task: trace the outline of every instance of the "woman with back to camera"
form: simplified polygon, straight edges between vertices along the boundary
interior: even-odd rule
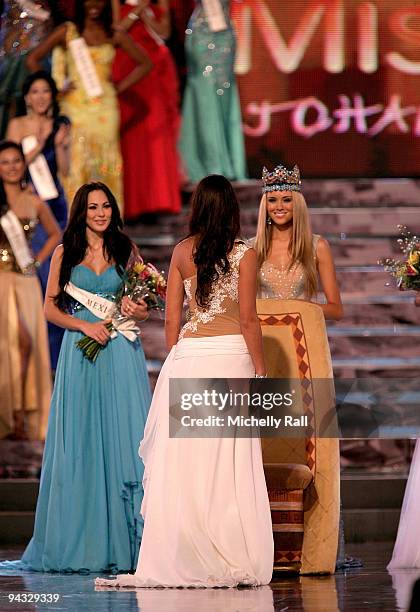
[[[122,229],[122,223],[117,203],[110,189],[102,183],[90,183],[80,187],[73,203],[68,226],[63,236],[63,244],[56,248],[52,259],[45,308],[47,318],[66,329],[58,363],[45,448],[33,536],[20,562],[14,563],[15,568],[39,571],[130,571],[135,567],[143,526],[139,513],[142,496],[142,465],[137,453],[150,401],[150,390],[143,349],[138,338],[133,343],[119,333],[111,339],[106,322],[97,317],[87,302],[86,306],[70,297],[85,290],[92,304],[97,296],[113,301],[121,285],[124,271],[131,257],[137,256],[137,249]],[[75,345],[85,335],[105,346],[93,364]],[[136,304],[125,296],[121,313],[140,322],[147,317],[147,308],[143,300]]]
[[[7,133],[8,138],[22,145],[26,154],[26,161],[29,165],[29,175],[37,193],[49,206],[62,231],[65,227],[67,222],[67,203],[59,175],[67,176],[69,172],[70,153],[69,149],[70,137],[70,124],[67,118],[59,114],[56,83],[46,71],[39,71],[30,75],[25,79],[22,90],[25,114],[11,120],[8,126]],[[62,329],[49,323],[48,328],[52,370],[56,369],[63,333]],[[40,251],[47,238],[45,230],[38,224],[31,243],[35,254]],[[37,270],[43,292],[45,294],[51,258],[49,256]]]
[[[25,159],[20,145],[4,140],[0,145],[0,353],[1,357],[0,380],[0,437],[8,436],[19,439],[41,439],[45,438],[51,392],[51,377],[45,321],[42,308],[42,293],[35,271],[48,257],[60,240],[60,231],[47,205],[26,186],[24,180],[26,172]],[[31,249],[31,237],[38,223],[43,225],[48,238],[35,258]]]
[[[239,206],[231,184],[221,175],[210,175],[200,182],[193,196],[189,236],[174,248],[168,279],[166,321],[166,337],[169,354],[158,379],[140,453],[145,465],[145,495],[142,509],[145,525],[136,574],[119,576],[116,581],[96,580],[97,586],[142,587],[233,587],[240,584],[256,586],[269,583],[272,574],[273,544],[270,511],[263,469],[260,440],[256,438],[169,438],[169,378],[239,378],[264,377],[266,372],[262,350],[261,332],[255,309],[256,283],[256,253],[240,239]],[[184,293],[189,301],[190,318],[181,329]]]
[[[145,75],[151,68],[152,64],[146,53],[124,32],[112,33],[112,13],[110,0],[78,0],[76,4],[75,21],[60,25],[29,54],[27,64],[31,71],[39,70],[43,58],[53,49],[53,76],[62,95],[61,110],[70,120],[72,125],[70,154],[71,173],[63,182],[70,202],[80,185],[91,180],[100,180],[109,185],[121,208],[123,203],[122,190],[122,166],[119,137],[119,116],[117,94],[124,92]],[[134,68],[114,87],[111,81],[111,71],[116,46],[121,46],[133,60]]]

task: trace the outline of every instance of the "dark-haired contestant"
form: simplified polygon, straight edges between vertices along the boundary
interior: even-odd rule
[[[17,439],[41,439],[45,437],[51,391],[51,378],[46,329],[42,308],[42,294],[35,270],[48,258],[60,239],[60,231],[48,207],[22,183],[27,170],[21,146],[13,142],[3,141],[0,145],[0,353],[1,357],[0,378],[0,439],[7,436]],[[47,235],[47,240],[35,259],[31,249],[31,237],[38,222],[42,224]]]
[[[112,301],[120,286],[122,273],[135,249],[129,238],[121,231],[122,224],[116,200],[107,187],[101,183],[91,183],[80,188],[76,195],[62,245],[57,248],[53,256],[48,284],[45,310],[47,318],[66,329],[59,358],[52,401],[33,536],[20,562],[14,562],[13,567],[38,571],[128,571],[135,568],[143,524],[139,513],[142,497],[142,464],[138,457],[138,444],[142,436],[150,400],[150,392],[144,354],[139,339],[132,343],[119,333],[111,341],[104,322],[86,308],[71,300],[65,289],[69,281],[78,288]],[[85,334],[105,345],[94,364],[87,360],[75,345]],[[136,304],[126,298],[123,313],[140,321],[148,317],[145,303]]]
[[[136,574],[119,576],[115,581],[96,579],[97,586],[148,587],[233,587],[241,584],[255,586],[269,583],[272,575],[273,543],[271,519],[262,461],[260,440],[255,438],[169,438],[169,378],[248,378],[266,373],[262,348],[261,330],[256,313],[256,290],[257,260],[255,251],[247,247],[239,236],[239,207],[232,186],[223,176],[213,175],[201,180],[193,197],[189,236],[176,246],[172,258],[168,282],[166,320],[166,338],[170,353],[159,376],[140,452],[145,465],[145,495],[142,508],[145,524]],[[181,321],[184,292],[187,296],[191,316],[181,331]]]
[[[39,71],[30,75],[25,79],[22,90],[26,114],[12,119],[8,126],[7,137],[23,146],[31,180],[38,194],[49,206],[60,228],[64,231],[67,221],[67,204],[63,188],[58,175],[67,176],[69,172],[70,154],[70,124],[67,118],[59,115],[56,83],[46,71]],[[56,369],[63,333],[62,329],[49,323],[48,329],[52,370]],[[42,226],[38,225],[35,230],[32,242],[33,251],[37,254],[42,248],[48,238]],[[46,289],[51,258],[49,256],[37,270],[44,296]]]

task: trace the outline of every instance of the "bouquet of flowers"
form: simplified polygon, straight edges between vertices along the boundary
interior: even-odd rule
[[[398,225],[398,229],[401,236],[398,240],[402,251],[407,258],[403,261],[390,258],[379,260],[379,264],[383,265],[384,269],[392,275],[397,281],[397,287],[403,290],[420,290],[420,246],[418,236],[413,236],[406,226]]]
[[[121,286],[116,296],[115,305],[112,315],[112,321],[106,325],[111,334],[111,338],[116,337],[118,330],[133,341],[141,334],[140,329],[137,322],[121,313],[122,297],[126,296],[138,303],[142,298],[146,303],[149,310],[165,311],[166,281],[163,275],[151,264],[138,259],[125,270]],[[85,357],[92,362],[95,362],[101,350],[106,347],[89,336],[85,336],[75,344],[82,350]]]

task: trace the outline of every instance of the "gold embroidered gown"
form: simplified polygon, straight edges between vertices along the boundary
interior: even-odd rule
[[[269,377],[286,378],[300,380],[308,391],[311,399],[306,412],[315,432],[327,415],[331,420],[335,405],[333,383],[329,384],[328,380],[333,378],[332,364],[324,316],[319,306],[308,301],[305,292],[305,278],[303,266],[296,264],[290,268],[265,261],[260,268],[257,309],[262,327],[264,354]],[[323,573],[334,573],[337,557],[340,503],[340,468],[338,440],[334,438],[311,438],[305,439],[263,439],[263,455],[266,463],[306,463],[313,474],[313,483],[305,490],[304,533],[300,574]],[[316,248],[319,236],[313,235],[313,252],[316,259]],[[326,381],[324,386],[310,382],[321,379]]]
[[[12,250],[5,234],[0,225],[0,357],[1,361],[0,374],[0,439],[12,433],[14,429],[14,412],[24,410],[25,414],[26,429],[30,439],[45,439],[51,393],[51,376],[47,329],[43,309],[43,299],[40,285],[35,272],[31,275],[23,275],[17,264]],[[19,328],[23,324],[29,336],[31,345],[26,378],[23,386],[19,339]],[[20,219],[29,243],[34,228],[38,219]]]
[[[55,47],[53,54],[52,73],[59,89],[63,89],[66,81],[72,84],[73,88],[64,95],[60,103],[60,111],[71,120],[71,162],[69,175],[62,179],[70,206],[78,188],[84,183],[95,180],[104,182],[112,191],[121,210],[123,206],[122,175],[122,162],[120,149],[119,132],[120,122],[117,95],[111,80],[111,70],[115,52],[113,45],[109,43],[88,47],[103,91],[102,95],[96,98],[89,98],[84,89],[83,84],[72,55],[67,44],[80,36],[75,25],[71,21],[67,25],[66,42],[68,48]]]
[[[228,256],[232,269],[214,283],[207,308],[198,309],[194,299],[196,276],[184,280],[191,316],[163,365],[155,390],[140,451],[145,467],[142,512],[145,522],[137,569],[135,575],[120,575],[115,581],[96,579],[97,587],[234,587],[240,584],[256,586],[270,583],[273,564],[273,540],[270,510],[262,462],[260,439],[256,438],[234,437],[209,438],[187,437],[169,437],[169,378],[252,378],[255,372],[245,341],[240,331],[238,286],[239,282],[239,264],[248,247],[238,242]]]

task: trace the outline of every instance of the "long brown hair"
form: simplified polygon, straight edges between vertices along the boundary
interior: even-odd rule
[[[292,196],[293,210],[292,233],[288,249],[290,256],[289,271],[294,264],[299,263],[302,265],[305,277],[305,288],[306,298],[311,299],[317,292],[317,272],[313,249],[313,238],[307,205],[304,196],[299,192],[292,191]],[[258,261],[259,269],[268,256],[271,248],[273,225],[267,223],[268,214],[267,211],[267,194],[263,194],[260,202],[257,231],[254,246],[257,253]]]
[[[195,249],[193,253],[193,260],[197,268],[197,288],[195,298],[199,307],[207,307],[213,284],[220,276],[229,272],[230,266],[228,255],[232,249],[240,231],[240,220],[239,205],[231,183],[223,175],[210,175],[200,181],[192,197],[192,208],[189,226],[189,236],[195,236]]]

